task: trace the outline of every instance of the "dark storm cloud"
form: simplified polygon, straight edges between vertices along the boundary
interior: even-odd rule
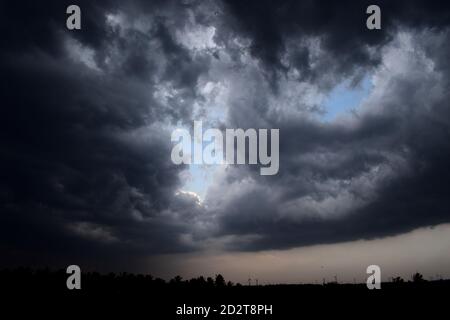
[[[189,216],[189,210],[198,210],[193,199],[179,199],[174,194],[179,182],[178,173],[184,168],[173,166],[170,161],[170,134],[162,123],[190,120],[197,78],[208,68],[208,56],[193,55],[174,40],[174,32],[168,24],[159,15],[170,4],[178,20],[184,17],[176,14],[177,6],[168,2],[147,4],[143,14],[157,6],[158,12],[148,16],[154,19],[147,32],[108,23],[106,14],[122,13],[125,20],[140,4],[136,2],[128,6],[118,6],[117,2],[78,2],[82,10],[82,31],[70,32],[65,29],[65,9],[68,4],[61,2],[39,4],[31,2],[2,3],[1,28],[4,32],[1,41],[1,86],[2,90],[1,133],[1,241],[7,255],[3,256],[4,263],[52,264],[77,260],[81,263],[93,257],[116,263],[128,256],[135,257],[142,254],[185,250],[190,247],[179,242],[179,236],[187,231],[185,221],[176,215]],[[156,85],[168,84],[178,92],[167,105],[155,98]]]
[[[360,66],[369,67],[379,63],[378,49],[392,38],[392,34],[398,26],[434,28],[450,24],[450,5],[443,1],[366,1],[345,0],[341,1],[298,1],[294,0],[282,1],[246,1],[224,0],[225,10],[229,14],[227,24],[234,34],[247,37],[251,40],[249,50],[252,55],[260,59],[273,76],[275,72],[286,73],[294,68],[298,69],[300,73],[299,77],[315,80],[332,68],[335,76],[340,75],[349,76]],[[382,29],[374,31],[366,29],[366,8],[372,4],[376,4],[382,8]],[[301,41],[309,37],[317,37],[321,39],[326,54],[313,67],[311,59],[311,46]],[[282,61],[284,56],[288,57],[286,61]],[[294,43],[294,48],[289,47]],[[228,35],[222,35],[226,39]],[[321,80],[326,85],[323,78]]]
[[[0,198],[0,234],[3,263],[55,264],[91,261],[92,266],[104,269],[113,266],[130,268],[150,254],[194,250],[224,239],[229,249],[256,250],[379,237],[449,221],[449,151],[448,92],[450,71],[448,38],[449,4],[427,1],[382,1],[382,31],[368,31],[365,27],[367,3],[344,1],[201,1],[133,1],[125,4],[121,1],[77,1],[82,10],[82,31],[65,30],[65,10],[69,2],[59,1],[43,4],[27,1],[0,4],[1,90],[0,147],[1,163]],[[230,94],[222,102],[228,109],[224,127],[280,128],[280,173],[272,177],[260,177],[252,166],[227,169],[222,181],[214,181],[205,206],[188,192],[180,192],[180,173],[187,168],[174,166],[170,160],[170,129],[173,124],[196,121],[194,105],[210,102],[199,89],[199,80],[204,84],[225,81]],[[354,121],[326,123],[288,114],[298,108],[304,115],[317,113],[321,106],[307,100],[289,105],[290,94],[306,83],[324,94],[343,79],[350,79],[355,86],[369,72],[378,72],[386,61],[384,50],[397,40],[400,32],[411,32],[420,52],[433,67],[416,65],[418,72],[392,78],[380,96],[367,103],[366,109],[379,111],[357,113]],[[202,49],[187,45],[182,41],[204,44],[204,35],[190,34],[195,40],[186,40],[185,28],[213,27],[216,46]],[[294,89],[285,84],[286,79],[294,83]]]
[[[269,127],[280,128],[280,170],[278,176],[262,178],[255,172],[242,169],[227,185],[231,187],[250,177],[259,186],[227,201],[221,200],[225,210],[220,219],[222,235],[254,235],[256,240],[249,242],[232,242],[230,247],[250,250],[275,249],[322,243],[330,243],[389,236],[409,231],[422,226],[432,226],[449,221],[450,204],[448,197],[450,190],[448,164],[450,160],[450,149],[447,142],[450,137],[450,115],[448,107],[449,96],[450,71],[447,57],[450,53],[450,47],[447,42],[449,31],[447,27],[434,33],[428,29],[413,34],[411,40],[413,47],[397,49],[385,63],[392,63],[392,71],[378,74],[378,81],[383,80],[387,85],[366,103],[365,108],[353,120],[330,123],[317,122],[306,118],[264,118],[263,122]],[[258,126],[262,120],[257,120],[261,109],[249,110],[240,118],[238,110],[232,110],[232,120],[247,127]],[[402,64],[402,53],[412,62],[402,69],[396,71]],[[402,45],[397,42],[391,45],[395,48]],[[256,116],[249,116],[252,111]]]

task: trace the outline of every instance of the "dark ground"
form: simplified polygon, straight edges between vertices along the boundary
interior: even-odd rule
[[[382,290],[368,290],[365,284],[343,284],[331,283],[324,285],[308,285],[230,286],[225,281],[199,278],[188,281],[176,278],[168,282],[143,275],[119,274],[102,275],[95,273],[82,274],[81,290],[68,290],[66,286],[67,275],[64,270],[54,272],[47,270],[32,271],[28,269],[0,270],[0,282],[2,297],[0,304],[3,315],[7,309],[14,315],[13,319],[34,318],[62,318],[69,317],[85,319],[97,318],[152,319],[206,319],[201,315],[180,316],[176,314],[177,306],[208,306],[218,311],[211,312],[207,319],[298,319],[316,317],[353,317],[364,318],[369,317],[386,318],[397,317],[402,318],[422,315],[425,319],[447,318],[450,302],[450,280],[391,283],[382,283]],[[243,304],[272,305],[272,315],[221,315],[220,311],[223,304]]]

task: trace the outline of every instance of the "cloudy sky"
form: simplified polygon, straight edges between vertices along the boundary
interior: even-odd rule
[[[450,3],[446,1],[377,1],[382,13],[382,30],[367,30],[367,1],[128,1],[75,1],[81,8],[81,30],[66,30],[66,1],[35,2],[19,0],[0,3],[0,84],[1,88],[0,147],[0,266],[22,265],[60,267],[76,263],[86,270],[147,272],[164,277],[222,273],[229,279],[245,282],[249,276],[267,282],[314,282],[339,274],[341,280],[363,279],[368,264],[380,264],[384,278],[420,271],[428,277],[450,276],[450,129]],[[280,168],[277,175],[261,176],[257,165],[174,165],[171,160],[171,132],[178,127],[192,130],[193,120],[200,120],[209,128],[276,128],[280,130]]]

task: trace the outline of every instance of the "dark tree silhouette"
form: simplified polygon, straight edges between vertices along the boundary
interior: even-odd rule
[[[225,281],[224,277],[220,274],[217,274],[215,278],[215,285],[218,287],[224,287],[225,285]]]
[[[213,287],[214,285],[214,281],[211,277],[207,277],[207,281],[206,279],[207,284],[209,287]]]
[[[178,275],[176,276],[172,279],[170,281],[171,284],[176,284],[178,285],[182,283],[182,279],[184,279],[180,276]]]
[[[400,283],[404,283],[404,279],[399,276],[395,277],[393,277],[392,280],[393,283],[398,283],[396,284]]]
[[[417,272],[414,275],[413,273],[412,279],[414,283],[419,283],[427,281],[423,278],[423,275]]]

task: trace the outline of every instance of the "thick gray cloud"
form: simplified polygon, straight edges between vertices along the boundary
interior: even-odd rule
[[[104,3],[101,8],[89,3],[81,3],[83,18],[83,31],[69,32],[65,28],[65,5],[58,3],[42,5],[27,3],[21,5],[3,4],[2,29],[17,32],[12,40],[10,33],[2,39],[1,68],[2,105],[1,128],[2,177],[0,190],[1,202],[1,243],[11,252],[4,259],[30,262],[26,255],[47,257],[46,252],[64,258],[94,255],[117,262],[123,259],[122,255],[177,251],[189,249],[178,240],[188,226],[177,216],[196,209],[194,199],[180,199],[175,193],[182,167],[173,166],[170,160],[171,147],[169,125],[177,121],[188,121],[191,116],[197,78],[207,69],[209,57],[204,55],[193,55],[176,41],[172,21],[182,18],[173,7],[173,17],[159,17],[156,13],[143,16],[149,23],[142,26],[133,26],[133,6],[120,8],[111,3]],[[158,97],[160,85],[174,88],[169,102],[163,102]],[[17,255],[15,250],[26,250],[25,254]],[[166,7],[158,7],[159,12],[164,12]]]
[[[381,61],[377,51],[392,38],[392,33],[399,27],[419,27],[437,28],[450,23],[450,6],[439,1],[379,1],[375,3],[382,8],[383,29],[374,31],[366,29],[366,8],[374,3],[370,1],[326,1],[300,1],[290,0],[277,2],[269,1],[242,1],[226,0],[224,8],[230,14],[227,18],[229,30],[251,40],[248,46],[249,52],[260,59],[267,68],[271,76],[277,78],[282,74],[298,69],[300,78],[307,78],[319,82],[322,87],[329,84],[320,77],[322,73],[332,70],[334,74],[350,75],[361,66],[369,67],[376,65]],[[314,46],[306,40],[311,37],[320,39],[326,54],[319,57],[314,56]],[[223,38],[228,39],[228,33],[224,33]]]
[[[55,2],[43,5],[28,1],[1,3],[1,120],[0,241],[5,253],[2,263],[53,264],[96,259],[92,267],[118,266],[129,269],[150,254],[196,250],[214,246],[236,250],[259,250],[387,236],[449,221],[449,107],[449,9],[443,4],[420,1],[381,2],[384,29],[370,32],[365,27],[365,3],[309,1],[262,2],[220,1],[133,1],[126,5],[119,1],[81,2],[82,31],[65,30],[65,9],[69,3]],[[202,201],[182,186],[187,167],[174,166],[170,160],[170,132],[177,124],[188,125],[197,119],[231,128],[280,128],[280,170],[278,176],[260,177],[258,168],[250,166],[220,168]],[[357,88],[368,77],[372,82],[372,91],[353,113],[330,122],[323,121],[324,101],[332,88],[345,80]]]
[[[263,122],[267,127],[280,128],[280,173],[273,177],[260,177],[256,170],[248,171],[240,167],[239,174],[229,175],[216,188],[218,195],[221,189],[235,188],[241,190],[239,196],[232,192],[230,197],[211,198],[223,211],[219,218],[221,234],[255,235],[256,241],[235,244],[239,248],[256,249],[279,248],[379,237],[405,232],[420,226],[430,226],[448,221],[448,171],[446,167],[450,156],[447,144],[449,131],[448,89],[449,73],[445,51],[450,51],[446,41],[449,30],[436,32],[428,30],[414,31],[409,29],[399,33],[382,51],[382,63],[373,73],[374,89],[353,115],[346,116],[329,123],[307,116],[303,110],[297,115],[292,111],[296,105],[284,104],[274,118],[272,111],[278,105],[269,105],[261,115],[261,101],[271,101],[270,95],[262,93],[255,98],[259,103],[246,105],[246,113],[241,112],[242,106],[231,109],[230,120],[245,127],[259,126]],[[278,92],[274,102],[284,101]],[[286,83],[281,82],[280,91],[286,90]]]

